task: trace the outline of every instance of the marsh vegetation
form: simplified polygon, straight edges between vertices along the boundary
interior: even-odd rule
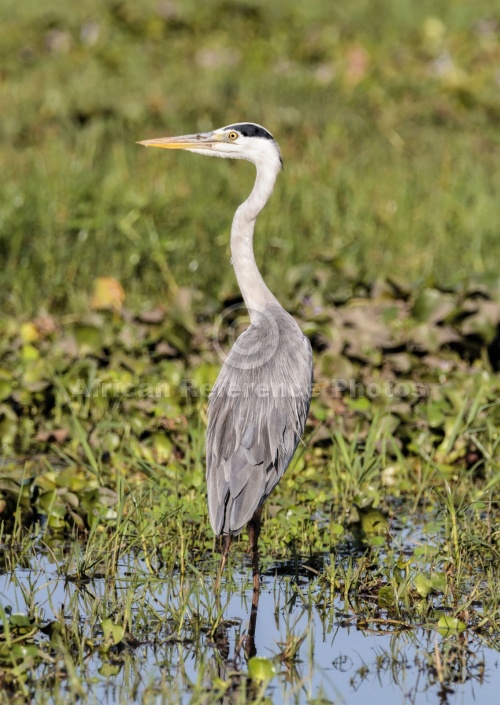
[[[350,4],[237,1],[35,3],[4,0],[0,28],[1,143],[0,242],[0,443],[0,702],[79,702],[207,703],[226,702],[323,703],[451,703],[495,700],[500,636],[499,434],[500,302],[498,212],[500,16],[491,3],[355,1]],[[263,580],[254,644],[247,652],[252,581],[244,536],[234,546],[219,602],[213,595],[219,549],[209,529],[204,486],[204,441],[207,395],[221,365],[219,351],[228,348],[242,321],[236,282],[228,262],[231,213],[252,187],[252,167],[183,155],[147,154],[133,143],[141,138],[205,130],[243,119],[264,123],[279,140],[286,170],[257,226],[256,253],[266,281],[312,341],[315,358],[315,390],[303,445],[267,504],[261,541]]]

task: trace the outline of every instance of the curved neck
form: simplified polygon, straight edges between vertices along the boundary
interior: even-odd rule
[[[256,180],[252,192],[246,201],[239,206],[234,217],[231,230],[231,255],[236,277],[246,306],[249,312],[250,320],[254,322],[260,310],[274,304],[280,305],[265,283],[256,264],[253,248],[253,237],[256,218],[265,206],[272,192],[280,166],[278,161],[275,166],[267,164],[265,169],[260,168],[256,163],[257,171]]]

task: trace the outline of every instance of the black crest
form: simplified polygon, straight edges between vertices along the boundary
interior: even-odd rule
[[[265,129],[257,124],[249,123],[240,123],[226,127],[227,130],[233,129],[238,131],[242,136],[249,137],[258,137],[273,140],[273,136]]]

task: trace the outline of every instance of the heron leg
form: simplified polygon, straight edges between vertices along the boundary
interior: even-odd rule
[[[261,527],[261,517],[262,509],[258,508],[248,524],[248,531],[252,556],[252,563],[253,585],[254,592],[258,592],[260,588],[259,561],[258,543]]]
[[[232,537],[229,533],[222,536],[222,554],[217,576],[216,583],[216,591],[218,592],[220,587],[220,583],[224,569],[226,564],[229,551],[232,541]]]
[[[260,591],[254,589],[253,593],[251,611],[250,613],[249,626],[245,643],[245,652],[247,660],[256,655],[255,637]]]

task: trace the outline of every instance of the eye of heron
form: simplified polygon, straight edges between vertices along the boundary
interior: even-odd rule
[[[239,134],[235,131],[230,131],[227,136],[231,141],[235,141],[238,138]]]

